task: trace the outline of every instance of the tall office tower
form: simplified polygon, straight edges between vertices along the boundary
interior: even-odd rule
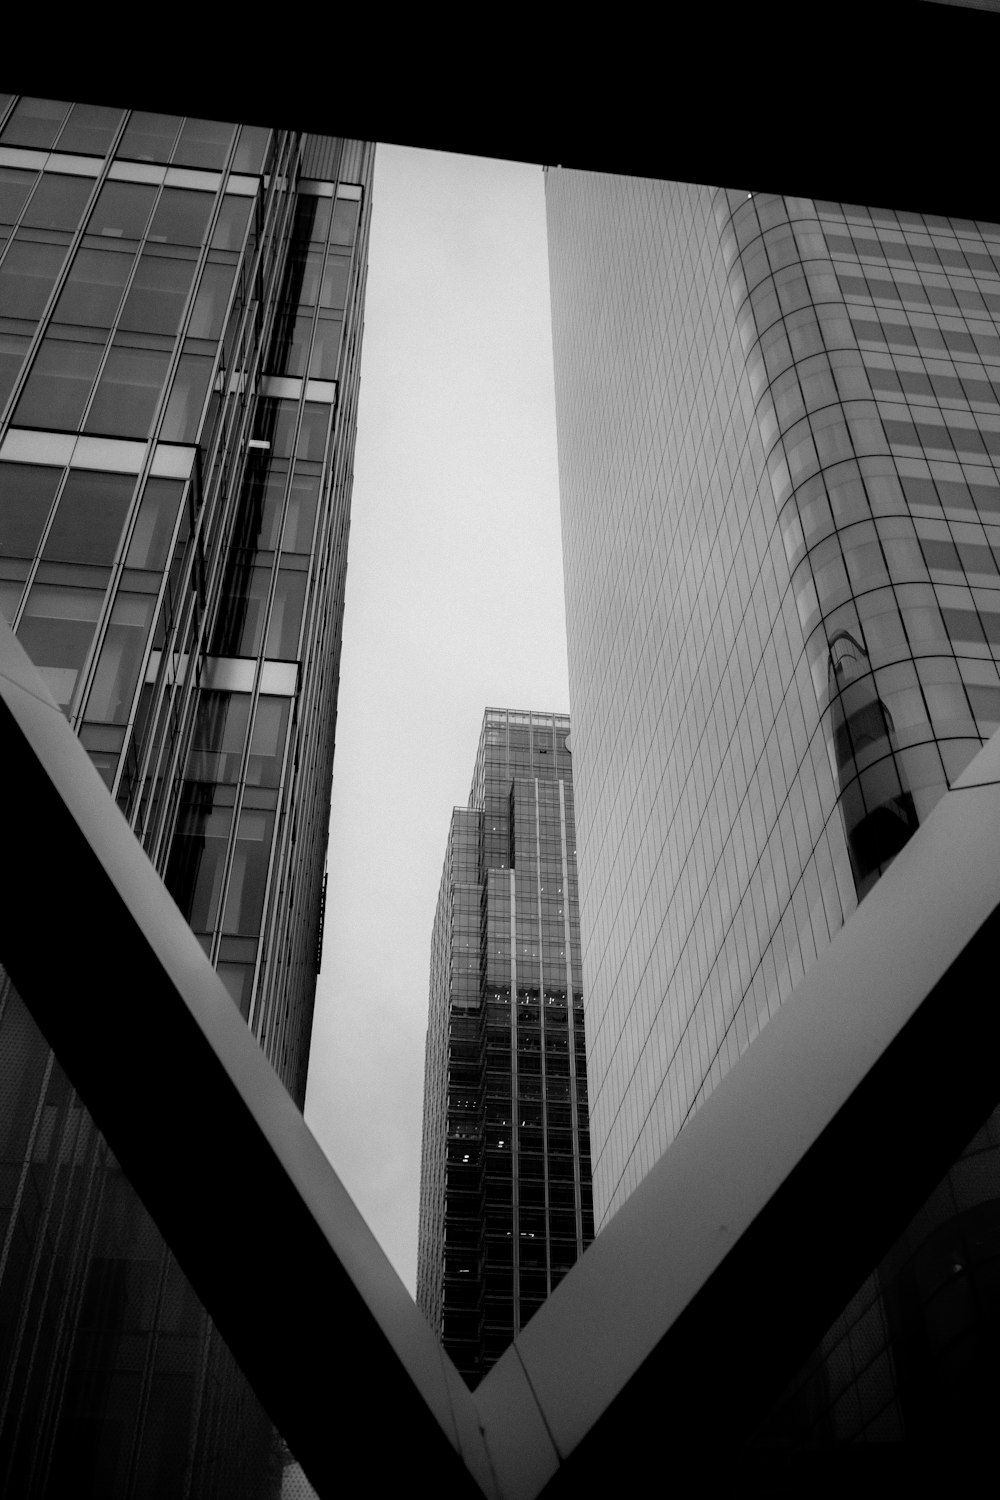
[[[303,1101],[319,947],[374,147],[357,142],[205,120],[4,95],[0,101],[0,335],[0,606],[108,785],[108,816],[116,800],[294,1100]],[[0,1006],[4,1207],[0,1260],[0,1487],[6,1494],[265,1495],[277,1483],[270,1429],[167,1249],[13,989],[5,980]],[[100,976],[82,975],[80,996],[100,1023]]]
[[[739,1057],[1000,720],[1000,227],[904,212],[548,169],[546,181],[575,760],[596,1220],[604,1224]],[[989,1124],[829,1334],[800,1395],[796,1420],[816,1441],[950,1432],[996,1388],[983,1340],[997,1309],[996,1126]]]
[[[570,724],[563,715],[486,709],[468,807],[453,812],[432,938],[425,1081],[417,1301],[471,1387],[485,1374],[593,1238]]]

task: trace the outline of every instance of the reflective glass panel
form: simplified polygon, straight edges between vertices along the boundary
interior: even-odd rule
[[[187,118],[184,122],[179,139],[172,158],[174,164],[200,168],[220,168],[225,165],[236,127],[232,124],[203,119]]]
[[[115,600],[87,705],[87,717],[92,720],[122,724],[127,721],[138,680],[143,651],[148,637],[155,601],[151,595],[137,595],[119,592]]]
[[[169,545],[177,518],[177,514],[184,487],[183,482],[153,477],[147,480],[143,493],[126,558],[126,566],[137,569],[160,570],[165,566]]]
[[[178,330],[195,270],[195,262],[184,259],[168,258],[145,250],[140,258],[120,320],[120,326],[123,330],[174,335]]]
[[[73,342],[47,337],[35,358],[26,385],[15,410],[15,421],[22,426],[73,431],[78,429],[103,353],[103,346]]]
[[[110,146],[123,116],[122,110],[90,104],[78,103],[73,105],[68,119],[58,139],[59,151],[87,154],[104,155]]]
[[[133,111],[116,154],[120,157],[136,160],[164,163],[168,161],[181,123],[179,117],[140,111]]]
[[[149,240],[196,246],[203,242],[208,222],[215,199],[213,193],[169,187],[164,189],[158,202],[149,233]]]
[[[148,436],[169,364],[169,355],[164,352],[116,346],[111,349],[87,419],[85,431],[128,437],[144,438]]]
[[[196,440],[213,366],[212,357],[199,355],[183,355],[173,380],[160,435],[163,440],[190,443]]]
[[[153,185],[114,181],[107,181],[101,189],[87,227],[89,233],[129,239],[140,239],[147,224],[157,190]]]
[[[18,101],[2,133],[3,144],[45,149],[53,144],[70,106],[66,102],[30,97],[25,97]]]
[[[36,243],[25,239],[19,234],[10,245],[0,267],[0,306],[5,317],[37,320],[41,315],[66,256],[66,246]]]
[[[103,591],[60,587],[36,583],[31,590],[16,634],[59,705],[67,706],[73,697],[80,671],[92,641],[103,598]]]
[[[44,172],[32,196],[22,221],[26,226],[56,230],[75,230],[82,220],[84,207],[93,191],[94,183],[92,178]]]
[[[0,223],[13,224],[17,219],[38,173],[7,167],[0,167]]]
[[[134,257],[126,252],[80,249],[77,253],[53,313],[54,323],[75,324],[109,329],[113,324],[132,265]]]
[[[4,463],[0,467],[0,556],[29,558],[34,556],[63,472],[60,468]]]
[[[116,552],[135,486],[134,476],[74,469],[69,472],[42,554],[46,560],[110,565]]]

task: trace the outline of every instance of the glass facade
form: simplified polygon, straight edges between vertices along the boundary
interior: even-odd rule
[[[374,147],[365,143],[142,112],[2,96],[0,121],[0,606],[294,1100],[303,1099],[319,949]],[[253,1400],[221,1372],[229,1359],[183,1279],[128,1185],[12,989],[0,1001],[0,1059],[8,1101],[6,1247],[0,1260],[0,1299],[20,1312],[3,1323],[8,1382],[0,1415],[0,1488],[39,1494],[63,1463],[108,1495],[262,1494],[281,1482],[265,1422],[261,1462],[245,1462],[254,1445],[220,1419],[215,1448],[196,1456],[211,1427],[209,1388],[235,1411]],[[168,1480],[145,1417],[161,1374],[171,1390],[170,1444],[178,1474]],[[186,1355],[167,1352],[182,1302]],[[61,1171],[66,1150],[80,1173]],[[25,1375],[44,1361],[45,1381]]]
[[[462,1375],[474,1388],[593,1238],[570,724],[566,716],[487,709],[468,806],[453,813],[432,939],[426,1060],[417,1301]]]
[[[611,1216],[756,1035],[1000,721],[1000,227],[910,213],[549,169],[546,179],[574,743],[580,815],[580,877],[597,1223]],[[769,1430],[768,1442],[951,1441],[977,1424],[995,1393],[1000,1174],[991,1119],[836,1323]]]

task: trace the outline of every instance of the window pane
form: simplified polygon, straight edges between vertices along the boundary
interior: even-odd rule
[[[208,264],[203,272],[196,297],[188,330],[188,336],[218,340],[222,335],[225,313],[236,270],[235,266]]]
[[[172,159],[175,165],[205,168],[221,168],[225,164],[236,127],[232,124],[223,123],[212,120],[188,118],[184,123],[179,140]]]
[[[195,269],[193,261],[165,257],[146,251],[141,255],[119,324],[123,330],[174,335],[178,330]]]
[[[258,174],[262,171],[265,152],[271,133],[270,128],[266,127],[244,125],[241,130],[232,169],[236,173]]]
[[[312,378],[333,379],[337,376],[342,325],[341,318],[332,318],[328,317],[320,317],[317,325],[310,363],[309,373]]]
[[[286,698],[261,696],[258,701],[247,772],[247,785],[275,788],[279,783],[291,700]]]
[[[346,305],[346,296],[350,262],[349,257],[331,253],[324,271],[321,303],[323,307],[340,309]]]
[[[282,540],[282,550],[294,553],[306,553],[310,550],[319,489],[319,476],[296,474],[293,479]]]
[[[249,719],[250,694],[204,691],[199,702],[187,774],[189,779],[222,784],[235,784],[238,779]]]
[[[275,813],[270,811],[246,809],[241,813],[229,884],[223,928],[224,932],[253,935],[258,932],[264,902],[266,875],[274,829]]]
[[[147,438],[166,376],[170,356],[164,352],[112,347],[84,428],[88,432],[100,432],[117,436]]]
[[[116,155],[134,160],[164,163],[168,160],[181,123],[179,117],[140,111],[133,111]]]
[[[254,202],[252,198],[241,195],[227,194],[224,198],[212,240],[213,249],[232,250],[239,250],[242,246],[246,228]]]
[[[69,108],[66,102],[35,98],[22,98],[16,106],[2,134],[3,144],[40,148],[47,148],[53,144]]]
[[[270,617],[265,655],[270,659],[290,660],[296,657],[308,574],[304,572],[285,570],[279,570]]]
[[[93,179],[45,172],[32,196],[23,220],[26,226],[57,230],[75,230],[82,220],[84,207],[94,189]]]
[[[135,479],[130,475],[108,474],[77,469],[70,472],[42,553],[45,560],[98,564],[110,564],[114,558],[135,487]]]
[[[331,244],[353,245],[360,202],[356,200],[337,198],[334,205],[330,239]]]
[[[103,592],[80,589],[69,589],[36,583],[31,590],[17,633],[18,638],[58,703],[62,706],[69,704],[75,690],[80,671],[92,641],[103,598]]]
[[[185,785],[177,831],[172,845],[165,883],[191,926],[197,932],[212,931],[216,919],[233,810],[227,805],[216,809],[213,805],[214,787],[190,782]]]
[[[109,181],[102,187],[87,227],[89,233],[131,239],[141,239],[148,221],[157,190],[153,185]]]
[[[191,443],[196,440],[213,365],[211,356],[185,355],[181,359],[171,388],[160,436],[163,440]]]
[[[66,256],[66,247],[52,244],[40,244],[24,240],[19,233],[9,247],[0,269],[0,306],[5,317],[37,320],[41,315]]]
[[[13,224],[17,219],[37,176],[35,172],[25,171],[7,167],[0,167],[0,223]]]
[[[155,603],[153,596],[120,593],[115,600],[87,705],[87,717],[92,720],[115,723],[126,723],[138,680],[143,651],[147,640]]]
[[[26,335],[0,334],[0,407],[5,405],[17,379],[25,359],[30,340]]]
[[[36,357],[20,400],[15,410],[15,422],[22,426],[68,430],[77,430],[103,353],[103,346],[70,342],[47,337]]]
[[[165,566],[170,540],[172,536],[184,487],[183,482],[167,479],[149,478],[144,489],[126,558],[126,566],[138,569],[160,570]]]
[[[34,556],[63,471],[59,468],[3,463],[0,467],[0,556],[29,558]]]
[[[270,581],[271,566],[253,566],[248,560],[231,571],[226,581],[225,597],[212,639],[211,654],[223,656],[255,656],[258,652],[263,631],[263,612]]]
[[[275,550],[278,544],[278,526],[287,478],[287,463],[276,461],[268,467],[265,476],[254,476],[248,483],[246,503],[247,509],[247,543],[260,550]]]
[[[58,146],[60,151],[104,155],[112,143],[123,114],[121,109],[78,103],[72,107],[68,120],[59,137]]]
[[[83,325],[111,329],[134,258],[130,253],[120,251],[79,249],[53,313],[54,323]]]
[[[203,242],[209,217],[215,200],[213,193],[165,187],[158,202],[149,234],[149,240],[196,246]]]
[[[320,461],[324,456],[331,413],[331,406],[317,403],[306,403],[304,410],[297,447],[297,457]]]

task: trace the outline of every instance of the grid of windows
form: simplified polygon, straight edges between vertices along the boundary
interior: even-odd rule
[[[453,814],[433,933],[426,1058],[417,1302],[471,1386],[486,1373],[593,1237],[572,771],[567,717],[487,709],[468,807]]]
[[[547,172],[569,648],[582,822],[581,860],[595,1184],[599,1223],[617,1208],[1000,722],[1000,466],[1000,228],[793,198]],[[997,1202],[991,1121],[836,1323],[761,1440],[771,1442],[879,1440],[947,1431],[957,1412],[974,1413],[992,1386],[984,1371]],[[957,1290],[947,1314],[938,1261],[952,1239]]]
[[[304,1097],[316,972],[336,705],[373,154],[371,145],[211,121],[5,96],[0,99],[0,605],[199,938],[244,1017],[296,1101]],[[18,1474],[19,1493],[40,1482],[53,1451],[25,1447],[17,1435],[52,1421],[87,1359],[67,1338],[44,1393],[15,1382],[35,1357],[34,1330],[18,1326],[6,1363],[14,1381],[0,1410],[0,1473]],[[198,1361],[176,1413],[178,1452],[192,1455],[182,1424],[210,1419],[197,1385],[222,1347],[201,1321]],[[14,1216],[9,1233],[27,1235],[23,1265],[0,1258],[0,1295],[16,1300],[49,1254]],[[138,1419],[111,1490],[151,1494],[136,1477],[154,1460]],[[229,1412],[212,1441],[234,1444],[226,1460],[234,1493],[264,1493],[278,1481],[268,1468],[233,1479],[239,1441]],[[79,1277],[43,1314],[55,1328],[78,1320]],[[106,1445],[119,1415],[95,1398],[88,1420]],[[85,1226],[61,1241],[57,1256],[78,1255]],[[57,1173],[46,1186],[52,1215],[62,1213]],[[107,1152],[94,1132],[93,1181]],[[164,1328],[153,1319],[150,1338],[163,1345]],[[321,160],[325,176],[310,176],[305,164]]]

